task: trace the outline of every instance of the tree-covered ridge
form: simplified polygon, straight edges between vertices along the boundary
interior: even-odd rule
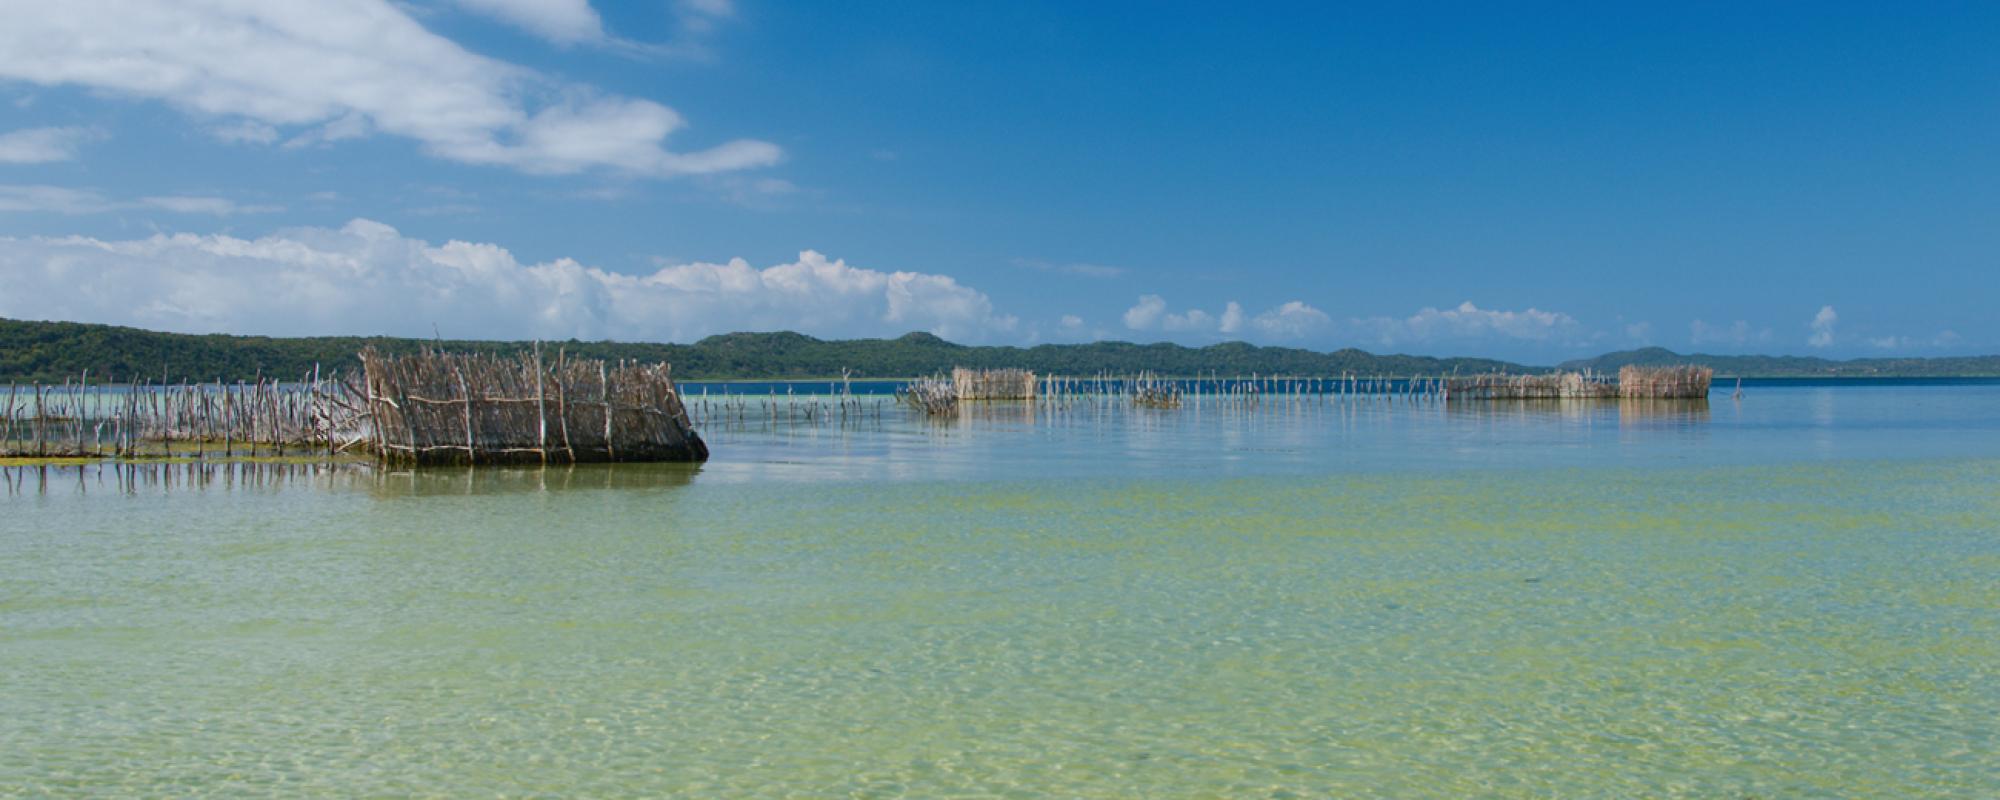
[[[1042,372],[1078,375],[1151,371],[1174,375],[1274,373],[1329,375],[1348,373],[1371,375],[1465,373],[1524,367],[1488,359],[1445,359],[1399,355],[1380,356],[1349,348],[1329,353],[1235,342],[1195,348],[1178,345],[1108,342],[1020,347],[959,345],[922,332],[891,339],[821,340],[794,332],[717,334],[692,344],[597,342],[543,342],[550,358],[559,348],[579,357],[670,362],[679,378],[692,380],[838,377],[847,368],[858,378],[914,377],[955,367],[1022,367]],[[358,351],[368,345],[393,354],[438,346],[455,351],[518,353],[533,347],[529,342],[434,340],[381,337],[273,337],[162,333],[108,325],[0,320],[0,380],[58,382],[89,369],[95,380],[125,380],[135,375],[199,381],[251,379],[259,375],[293,380],[319,367],[324,371],[353,369]]]
[[[1919,358],[1868,358],[1837,360],[1803,356],[1681,354],[1664,348],[1652,347],[1611,353],[1593,358],[1570,361],[1558,366],[1565,370],[1589,369],[1601,372],[1614,372],[1626,365],[1653,366],[1692,364],[1712,367],[1718,375],[1734,377],[2000,377],[2000,356],[1974,356]]]
[[[544,342],[551,357],[558,348],[579,357],[670,362],[682,380],[836,378],[847,368],[858,378],[914,377],[955,367],[1019,367],[1057,374],[1131,373],[1146,370],[1171,375],[1221,374],[1390,375],[1536,371],[1543,369],[1489,359],[1377,355],[1354,349],[1324,352],[1232,342],[1196,348],[1167,343],[1099,342],[1028,347],[959,345],[922,332],[891,339],[822,340],[792,332],[718,334],[691,344],[599,342]],[[350,371],[364,346],[398,354],[436,346],[455,351],[515,353],[531,349],[533,343],[376,337],[275,337],[175,334],[96,324],[0,320],[0,381],[60,383],[90,369],[93,381],[138,376],[200,381],[250,379],[259,376],[295,379],[315,369]],[[1613,372],[1626,364],[1657,365],[1694,363],[1711,366],[1724,376],[1769,377],[2000,376],[2000,356],[1836,361],[1806,357],[1682,355],[1657,347],[1565,363],[1562,368]]]

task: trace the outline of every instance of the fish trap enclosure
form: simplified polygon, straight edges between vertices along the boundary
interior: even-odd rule
[[[391,357],[371,349],[362,352],[363,378],[360,392],[370,423],[367,435],[372,449],[388,461],[423,465],[675,461],[706,461],[709,449],[693,428],[668,364],[617,364],[558,356],[552,364],[545,362],[539,350],[515,358],[433,352]]]
[[[1635,399],[1704,399],[1708,396],[1713,372],[1711,368],[1694,366],[1644,367],[1628,365],[1622,368],[1615,380],[1605,374],[1590,372],[1566,372],[1521,375],[1491,374],[1454,378],[1449,381],[1447,391],[1452,400]]]
[[[1032,400],[1037,396],[1038,380],[1036,373],[1030,370],[1009,368],[997,369],[976,369],[954,368],[950,382],[959,401],[1015,400]]]
[[[1706,398],[1709,394],[1714,370],[1708,367],[1688,366],[1658,367],[1625,366],[1621,369],[1618,380],[1619,396],[1626,398],[1653,399],[1693,399]]]
[[[1485,374],[1450,379],[1447,391],[1452,401],[1488,400],[1606,399],[1619,397],[1619,386],[1607,376],[1594,373],[1567,372],[1543,374]]]

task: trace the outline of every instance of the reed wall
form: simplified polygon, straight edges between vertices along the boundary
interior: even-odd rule
[[[955,368],[952,377],[952,385],[959,401],[1011,400],[1031,400],[1037,396],[1038,378],[1033,371],[1021,369],[991,369],[979,370]]]
[[[423,464],[454,463],[547,463],[669,461],[705,461],[708,449],[693,428],[667,364],[617,364],[559,356],[546,364],[539,351],[513,358],[430,352],[406,356],[387,356],[371,349],[363,352],[363,400],[370,412],[372,447],[387,460]]]

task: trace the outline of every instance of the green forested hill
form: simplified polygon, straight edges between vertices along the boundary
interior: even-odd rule
[[[1539,370],[1496,360],[1372,354],[1354,349],[1323,352],[1231,342],[1204,347],[1116,342],[1015,347],[958,345],[928,334],[914,333],[893,339],[820,340],[793,332],[719,334],[691,344],[554,341],[542,346],[586,357],[670,362],[683,379],[828,378],[850,367],[858,378],[907,377],[934,373],[954,367],[1023,367],[1047,373],[1078,375],[1149,370],[1171,375],[1222,374],[1395,375]],[[142,375],[180,380],[250,379],[258,375],[295,379],[319,365],[326,371],[351,369],[358,350],[369,345],[395,353],[441,344],[430,340],[377,337],[272,337],[170,334],[107,325],[0,320],[0,381],[60,382],[90,369],[93,381]],[[1624,364],[1706,364],[1724,375],[1753,377],[2000,376],[2000,356],[1836,361],[1802,357],[1682,355],[1656,347],[1564,363],[1561,368],[1614,372]],[[526,342],[444,340],[441,346],[454,350],[517,352],[532,346]]]
[[[1977,356],[1922,358],[1868,358],[1848,360],[1832,360],[1814,357],[1788,356],[1683,354],[1655,347],[1607,354],[1593,358],[1566,362],[1559,367],[1566,370],[1592,369],[1601,372],[1615,372],[1629,363],[1643,366],[1689,364],[1709,366],[1720,375],[1734,377],[1985,377],[2000,376],[2000,356]]]
[[[911,377],[955,367],[1020,367],[1062,374],[1125,373],[1148,370],[1180,376],[1201,373],[1388,374],[1471,372],[1525,368],[1493,360],[1374,355],[1351,348],[1330,353],[1233,343],[1194,348],[1170,344],[1101,343],[1038,346],[1030,348],[958,345],[928,334],[914,333],[893,339],[821,340],[792,332],[719,334],[690,345],[604,342],[544,342],[547,351],[563,348],[577,356],[671,362],[682,379],[787,378],[833,378],[849,367],[857,377]],[[310,372],[316,364],[328,371],[353,367],[358,350],[369,345],[395,353],[441,344],[445,349],[518,353],[531,343],[348,337],[275,338],[250,336],[170,334],[107,325],[0,320],[0,381],[59,382],[89,369],[94,380],[166,375],[173,380],[244,380],[260,374],[292,379]]]

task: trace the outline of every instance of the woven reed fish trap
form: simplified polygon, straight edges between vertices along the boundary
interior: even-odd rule
[[[369,446],[386,461],[415,464],[512,464],[541,463],[706,461],[709,450],[692,426],[668,365],[572,359],[560,354],[550,363],[539,350],[513,357],[433,352],[390,357],[370,348],[359,354],[363,365],[362,397],[367,413]]]

